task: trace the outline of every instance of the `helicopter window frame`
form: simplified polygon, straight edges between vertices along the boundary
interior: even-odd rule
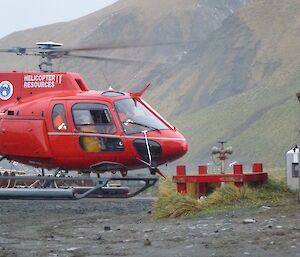
[[[138,134],[141,133],[146,129],[150,131],[157,130],[166,130],[171,129],[166,122],[160,118],[161,117],[151,110],[151,107],[147,105],[138,99],[133,97],[128,97],[130,98],[125,98],[114,101],[114,105],[115,109],[123,130],[126,135]]]
[[[53,106],[51,115],[52,121],[52,125],[55,130],[60,131],[65,131],[68,129],[68,125],[66,115],[66,110],[64,104],[60,103],[57,103]]]
[[[117,128],[112,116],[111,112],[108,106],[105,104],[97,102],[82,102],[80,103],[76,103],[72,105],[71,110],[74,127],[81,132],[97,133],[104,134],[116,134]]]

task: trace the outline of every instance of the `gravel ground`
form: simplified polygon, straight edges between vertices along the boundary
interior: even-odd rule
[[[38,201],[14,200],[0,201],[1,206],[0,221],[0,256],[8,257],[13,256],[29,257],[50,256],[68,256],[72,257],[93,256],[179,256],[300,256],[300,205],[295,198],[283,205],[273,206],[264,206],[254,209],[242,209],[220,212],[212,214],[202,214],[193,218],[161,220],[152,220],[150,213],[153,202],[153,198],[134,198],[123,200],[108,200],[86,199],[78,201]]]

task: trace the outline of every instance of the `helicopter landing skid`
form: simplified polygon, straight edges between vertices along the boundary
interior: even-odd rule
[[[9,186],[0,188],[0,199],[9,199],[50,200],[78,200],[84,198],[131,198],[141,193],[147,189],[155,185],[158,180],[158,177],[123,177],[119,178],[115,177],[110,178],[100,177],[67,177],[45,176],[1,176],[0,181],[0,185],[4,184]],[[134,182],[140,185],[139,186],[135,191],[131,192],[128,187],[119,186],[118,182]],[[145,183],[141,186],[141,182]]]

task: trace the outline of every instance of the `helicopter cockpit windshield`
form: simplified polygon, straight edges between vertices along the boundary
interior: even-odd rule
[[[116,109],[124,131],[127,134],[131,134],[140,133],[145,130],[150,131],[159,130],[163,130],[170,129],[143,104],[137,100],[133,98],[128,98],[116,101],[115,102]]]

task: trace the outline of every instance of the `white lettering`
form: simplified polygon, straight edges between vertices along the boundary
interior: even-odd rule
[[[33,75],[24,75],[24,88],[53,88],[58,85],[62,83],[62,75],[46,74],[37,74]]]

